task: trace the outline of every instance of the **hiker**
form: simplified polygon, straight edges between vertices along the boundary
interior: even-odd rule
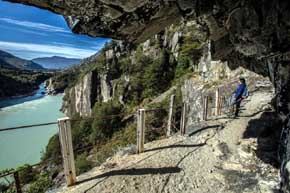
[[[234,93],[234,99],[232,103],[233,104],[231,105],[236,107],[234,116],[235,118],[238,117],[240,109],[240,107],[242,100],[248,96],[248,92],[246,84],[246,82],[245,78],[240,77],[239,80],[239,84],[237,88]]]

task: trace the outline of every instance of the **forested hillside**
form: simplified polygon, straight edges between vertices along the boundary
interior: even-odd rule
[[[15,97],[25,95],[33,94],[34,91],[37,90],[39,85],[51,76],[51,74],[39,72],[33,72],[31,71],[14,69],[0,68],[0,99],[2,98]]]

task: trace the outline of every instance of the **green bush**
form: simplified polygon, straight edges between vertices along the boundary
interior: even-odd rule
[[[87,158],[87,154],[85,153],[78,155],[76,159],[76,169],[77,175],[78,175],[87,171],[91,169],[93,165],[92,162],[88,161]]]
[[[9,186],[6,184],[2,182],[0,182],[0,192],[3,193],[7,193],[9,189]],[[12,192],[11,190],[10,192]]]
[[[27,193],[45,193],[49,188],[53,186],[53,182],[50,178],[48,173],[44,173],[46,174],[39,174],[41,175],[37,176],[37,180],[32,183],[31,184],[28,189]]]
[[[135,106],[139,104],[142,100],[142,93],[144,90],[143,78],[143,74],[142,73],[138,73],[131,77],[131,80],[129,88],[127,93],[124,94],[126,95],[125,97],[126,101],[125,102],[130,106]]]
[[[71,122],[72,124],[72,140],[74,148],[77,149],[90,145],[89,138],[92,132],[92,120],[90,119],[84,119],[80,121],[78,121],[82,118],[79,116],[75,116],[74,115],[73,120],[77,120]]]
[[[169,53],[165,50],[163,50],[161,56],[157,59],[152,62],[152,64],[145,69],[144,80],[143,79],[144,85],[143,98],[146,98],[155,96],[163,92],[167,89],[168,89],[174,77],[174,67],[170,62],[170,57]]]
[[[61,149],[60,145],[59,136],[60,135],[56,134],[55,135],[51,137],[49,141],[47,147],[46,145],[46,150],[43,155],[42,158],[42,160],[45,160],[52,159],[53,162],[57,164],[60,164],[61,162]]]
[[[36,174],[32,167],[33,166],[31,166],[27,164],[23,165],[25,166],[22,166],[17,169],[19,172],[19,178],[21,183],[23,184],[27,184],[31,182],[36,179],[35,178]]]
[[[177,79],[181,77],[190,71],[190,67],[191,63],[190,62],[190,58],[188,56],[180,55],[178,58],[178,60],[175,72],[175,79]]]

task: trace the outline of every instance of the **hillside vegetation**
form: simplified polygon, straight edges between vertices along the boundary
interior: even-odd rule
[[[0,91],[0,99],[3,98],[15,97],[19,96],[32,94],[38,87],[40,83],[44,82],[48,78],[52,75],[46,72],[44,68],[40,65],[35,63],[32,61],[23,59],[15,56],[7,52],[0,50],[0,86],[1,84]]]
[[[35,72],[23,70],[0,68],[0,99],[5,98],[19,96],[31,94],[36,90],[37,90],[39,85],[51,76],[50,74],[46,73],[39,72]]]

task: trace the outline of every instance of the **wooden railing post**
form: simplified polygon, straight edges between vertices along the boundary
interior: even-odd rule
[[[66,118],[58,119],[59,135],[61,146],[63,161],[65,176],[67,184],[67,186],[71,186],[75,184],[76,182],[76,176],[75,165],[73,147],[72,142],[71,129],[71,125],[70,120],[67,116]]]
[[[137,115],[137,153],[141,153],[144,152],[145,133],[145,109],[139,109]]]
[[[15,185],[16,191],[16,193],[22,193],[20,182],[19,175],[18,171],[17,171],[13,173]]]
[[[204,98],[203,109],[203,120],[206,121],[208,116],[208,108],[209,96],[205,96]]]
[[[225,101],[226,101],[224,96],[221,96],[220,99],[220,103],[219,101],[220,105],[219,110],[219,115],[222,115],[222,113],[224,106]]]
[[[185,135],[186,131],[186,120],[187,106],[185,102],[184,101],[182,108],[181,116],[180,127],[180,131],[182,136]]]
[[[174,105],[175,95],[171,95],[170,104],[169,111],[168,122],[167,127],[167,131],[166,135],[168,138],[171,134],[172,126],[173,117],[173,113]]]
[[[220,91],[218,87],[215,94],[215,116],[218,116],[219,115],[220,107],[220,103],[219,105],[220,101]]]

